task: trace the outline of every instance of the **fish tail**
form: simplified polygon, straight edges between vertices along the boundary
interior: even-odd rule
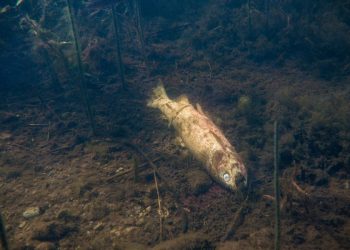
[[[148,99],[147,106],[155,108],[158,108],[161,100],[168,99],[169,99],[168,97],[162,81],[160,79],[158,85],[155,89],[154,87],[151,97]]]

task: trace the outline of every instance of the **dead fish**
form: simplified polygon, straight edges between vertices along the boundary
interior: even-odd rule
[[[246,168],[235,149],[225,137],[221,131],[202,110],[198,104],[196,109],[191,104],[186,96],[180,96],[177,100],[173,100],[168,97],[166,92],[162,83],[152,91],[153,93],[147,104],[150,107],[159,109],[165,116],[171,125],[174,127],[184,144],[196,158],[204,164],[208,173],[219,183],[228,188],[235,191],[247,185],[247,173]]]

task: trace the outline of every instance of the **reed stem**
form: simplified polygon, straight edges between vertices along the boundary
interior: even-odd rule
[[[122,59],[121,52],[121,48],[120,29],[120,21],[117,13],[115,8],[116,8],[114,4],[111,5],[113,20],[113,24],[115,32],[117,49],[118,70],[120,75],[123,90],[126,90],[127,88],[125,80],[124,69],[124,65]]]
[[[144,35],[142,22],[141,15],[140,4],[140,0],[134,0],[134,6],[136,17],[136,22],[138,33],[138,35],[142,52],[143,53],[143,57],[145,57],[145,48]]]
[[[159,189],[156,173],[155,169],[153,169],[153,173],[154,179],[157,195],[158,206],[159,222],[159,233],[160,241],[163,241],[163,211],[161,201]]]
[[[275,250],[279,250],[280,248],[280,195],[279,176],[279,165],[278,161],[279,155],[278,149],[279,151],[278,144],[278,123],[276,120],[274,123],[274,181],[275,201],[275,235],[274,248]]]
[[[76,52],[76,58],[78,65],[79,74],[79,78],[78,79],[81,96],[85,105],[86,111],[90,124],[90,125],[93,135],[96,135],[96,130],[95,123],[91,106],[89,100],[88,96],[86,83],[84,77],[84,73],[82,61],[81,56],[81,49],[80,44],[78,39],[78,35],[75,21],[74,14],[73,16],[72,0],[66,0],[66,3],[68,7],[69,12],[69,16],[72,30],[74,39],[74,43]]]
[[[264,4],[265,6],[265,29],[266,35],[268,35],[269,29],[269,22],[270,6],[270,0],[265,0]]]
[[[6,233],[4,222],[2,216],[0,212],[0,235],[1,245],[4,250],[8,250],[9,249]]]
[[[248,0],[248,36],[250,40],[252,33],[252,27],[251,12],[251,0]]]

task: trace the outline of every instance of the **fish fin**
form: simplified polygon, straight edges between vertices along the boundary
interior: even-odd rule
[[[147,102],[147,106],[150,107],[157,108],[159,104],[159,101],[163,99],[169,99],[166,92],[162,81],[160,79],[157,87],[153,89],[151,97],[149,98]]]
[[[181,147],[185,148],[185,144],[183,140],[180,136],[177,136],[175,139],[175,144],[180,146]]]
[[[189,101],[188,97],[185,95],[181,95],[176,99],[176,103],[177,102],[185,104],[190,104]]]
[[[197,111],[203,115],[205,115],[200,105],[201,104],[196,103],[196,107]]]

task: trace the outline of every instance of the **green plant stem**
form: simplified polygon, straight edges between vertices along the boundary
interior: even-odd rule
[[[137,26],[138,34],[140,42],[142,52],[144,55],[144,47],[145,49],[144,40],[144,35],[142,21],[141,17],[140,4],[139,0],[134,0],[134,6],[136,17]]]
[[[116,12],[114,4],[111,5],[113,19],[113,23],[115,32],[117,49],[117,50],[118,70],[120,75],[123,90],[126,90],[127,88],[125,80],[124,71],[124,65],[122,60],[121,51],[120,29],[120,24],[118,15]]]
[[[4,250],[8,250],[9,249],[6,233],[4,222],[2,216],[0,212],[0,235],[1,245]]]
[[[251,0],[248,0],[248,35],[250,39],[252,32],[252,28],[251,13]]]
[[[265,19],[266,17],[265,22],[265,28],[266,34],[268,34],[269,28],[269,21],[270,7],[270,3],[269,1],[271,0],[265,0]]]
[[[87,115],[90,123],[90,125],[93,135],[96,135],[95,123],[91,106],[89,100],[88,96],[86,83],[84,78],[84,74],[81,56],[81,50],[79,42],[77,37],[78,37],[75,20],[73,14],[72,5],[71,0],[66,0],[67,5],[68,7],[70,20],[73,33],[75,47],[76,53],[76,59],[78,64],[79,76],[79,86],[81,95],[86,108]]]
[[[278,144],[278,123],[276,120],[274,123],[274,181],[275,201],[275,235],[274,248],[275,250],[279,250],[280,248],[280,195],[279,176],[279,169],[278,162],[279,154],[278,149],[279,151]]]

